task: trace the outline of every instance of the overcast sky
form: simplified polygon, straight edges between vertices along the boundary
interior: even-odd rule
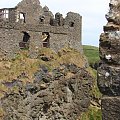
[[[106,25],[107,22],[105,18],[105,14],[108,12],[108,8],[109,2],[111,0],[40,0],[42,6],[43,6],[47,5],[51,11],[55,14],[56,12],[60,12],[61,13],[65,16],[67,12],[69,12],[70,11],[79,13],[83,18],[82,35],[82,43],[84,44],[88,44],[96,46],[100,45],[99,44],[99,37],[101,33],[102,31],[103,33],[103,25]],[[0,0],[0,8],[13,7],[19,2],[22,0]]]

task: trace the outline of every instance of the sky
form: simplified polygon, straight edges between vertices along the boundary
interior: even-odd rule
[[[109,8],[109,1],[111,0],[40,0],[41,5],[44,7],[45,5],[49,7],[50,11],[51,11],[55,14],[56,12],[60,12],[64,16],[66,16],[67,12],[75,12],[79,13],[82,17],[82,44],[87,45],[99,46],[99,37],[100,35],[103,31],[103,26],[106,25],[107,22],[105,18],[105,14],[108,12]],[[22,1],[20,0],[0,0],[0,8],[8,8],[16,6],[18,2]]]

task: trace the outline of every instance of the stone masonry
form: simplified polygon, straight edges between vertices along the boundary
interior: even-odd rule
[[[109,12],[106,14],[106,18],[108,22],[106,26],[104,26],[104,33],[101,34],[100,39],[100,55],[101,61],[100,66],[98,69],[98,86],[101,92],[102,94],[103,92],[102,105],[102,119],[105,120],[120,120],[120,0],[110,0],[109,6],[110,8]]]
[[[39,49],[44,47],[48,47],[52,49],[57,52],[57,51],[66,46],[68,46],[82,52],[81,39],[81,28],[82,18],[79,14],[71,12],[67,13],[67,17],[63,18],[62,14],[58,13],[55,14],[55,18],[54,16],[47,6],[43,7],[40,4],[39,0],[23,0],[14,8],[6,8],[0,9],[0,57],[4,56],[7,58],[12,58],[22,49],[28,49],[30,52],[30,57],[35,58]]]

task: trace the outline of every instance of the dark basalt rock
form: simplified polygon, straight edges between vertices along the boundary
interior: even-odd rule
[[[113,96],[119,96],[120,94],[120,69],[119,67],[115,67],[107,65],[103,64],[105,65],[100,65],[102,66],[98,68],[98,86],[100,90],[104,95]]]
[[[46,76],[51,73],[47,72],[46,74],[46,70],[41,72],[39,71],[35,74],[35,81],[37,80],[36,79],[40,79],[39,82],[27,83],[26,84],[21,90],[22,94],[18,93],[15,93],[12,91],[6,95],[5,96],[1,101],[1,105],[5,112],[4,120],[75,120],[79,117],[81,113],[86,111],[88,108],[90,104],[90,94],[89,94],[92,87],[92,83],[93,79],[92,78],[86,70],[82,68],[80,68],[73,64],[65,64],[67,65],[62,65],[62,69],[60,66],[52,71],[50,76],[47,78]],[[73,76],[68,78],[66,78],[68,72],[69,73],[71,72]],[[43,80],[44,77],[46,77],[46,81]],[[42,69],[43,67],[39,68]],[[65,72],[66,74],[63,73]],[[51,79],[50,81],[48,80]]]
[[[102,112],[103,110],[102,115],[102,119],[105,120],[120,120],[120,107],[119,109],[120,105],[120,97],[104,97],[102,100]]]

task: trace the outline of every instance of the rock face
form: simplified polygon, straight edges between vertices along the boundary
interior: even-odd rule
[[[100,55],[101,61],[100,66],[98,69],[98,86],[100,90],[106,97],[103,97],[102,102],[103,120],[119,120],[120,118],[120,113],[119,115],[120,107],[119,101],[120,91],[120,1],[118,0],[111,0],[109,5],[110,9],[108,13],[107,15],[106,13],[106,18],[108,21],[107,25],[105,26],[104,27],[104,33],[101,34],[100,39]]]
[[[89,74],[84,68],[80,68],[73,64],[64,64],[59,67],[49,72],[47,66],[40,66],[40,70],[35,73],[34,75],[34,79],[33,83],[28,83],[25,85],[19,80],[15,81],[15,80],[8,84],[9,83],[5,84],[10,86],[8,87],[13,87],[17,86],[18,91],[17,92],[9,91],[1,100],[1,104],[2,108],[4,111],[4,115],[3,120],[75,120],[79,117],[81,113],[87,110],[89,105],[90,105],[90,96],[89,94],[91,89],[92,83],[92,78]],[[21,75],[25,76],[24,73]],[[10,85],[13,84],[12,86]]]

